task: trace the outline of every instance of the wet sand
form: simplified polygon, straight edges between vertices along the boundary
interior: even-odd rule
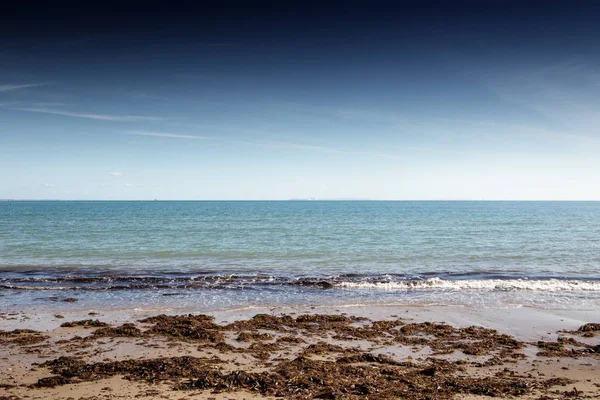
[[[255,399],[259,398],[392,399],[476,399],[494,397],[512,397],[526,399],[600,398],[600,313],[595,311],[568,312],[533,309],[474,309],[461,307],[349,306],[345,307],[245,309],[176,316],[146,310],[100,311],[59,315],[29,314],[0,315],[0,400],[35,399],[136,399],[153,398],[176,399]]]

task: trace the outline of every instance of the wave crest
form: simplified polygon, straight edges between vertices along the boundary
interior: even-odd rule
[[[446,290],[453,291],[468,290],[491,291],[541,291],[548,292],[571,291],[600,291],[600,282],[596,281],[549,279],[536,280],[524,279],[497,279],[475,280],[471,279],[459,280],[447,280],[436,277],[423,280],[394,281],[388,282],[340,282],[333,285],[336,287],[351,289],[373,289],[393,291],[398,290],[405,291],[428,290]]]

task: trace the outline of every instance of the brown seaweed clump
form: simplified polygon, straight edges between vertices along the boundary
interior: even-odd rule
[[[86,319],[87,320],[83,320],[67,322],[61,324],[61,327],[82,327],[86,328],[99,327],[105,327],[110,325],[108,323],[102,322],[98,320]]]
[[[578,330],[580,332],[600,332],[600,323],[588,323],[579,327]]]
[[[78,300],[77,298],[69,297],[62,300],[64,302],[77,302]]]
[[[20,398],[18,396],[12,395],[7,396],[1,395],[0,396],[0,400],[20,400]]]
[[[43,363],[41,366],[49,367],[56,376],[40,379],[35,386],[42,387],[52,387],[80,381],[91,381],[106,378],[117,375],[122,375],[125,379],[151,382],[193,377],[216,363],[220,363],[220,360],[190,357],[178,357],[144,360],[126,360],[111,362],[103,362],[88,364],[74,357],[61,357],[55,360]]]
[[[139,322],[145,323],[154,323],[154,326],[144,332],[147,335],[158,335],[181,340],[211,342],[220,342],[224,340],[221,326],[214,324],[214,317],[203,315],[169,316],[163,314],[158,316],[144,319]]]
[[[352,354],[361,352],[361,350],[357,348],[353,347],[344,347],[337,345],[321,341],[317,343],[312,344],[305,348],[301,354],[302,356],[319,355],[329,353]]]
[[[354,320],[342,315],[311,314],[298,316],[296,319],[288,315],[276,316],[268,314],[258,314],[248,320],[237,321],[224,327],[227,330],[239,331],[244,330],[248,331],[263,330],[277,331],[302,330],[308,333],[320,332],[322,331],[343,329],[354,322]]]
[[[323,361],[300,357],[290,361],[282,362],[271,372],[253,373],[238,371],[226,374],[213,370],[208,374],[175,386],[179,389],[209,389],[220,391],[232,388],[247,390],[265,395],[287,398],[301,399],[318,398],[334,399],[341,398],[359,398],[364,397],[382,399],[400,398],[421,400],[430,399],[448,399],[459,393],[495,396],[517,396],[530,393],[532,389],[542,385],[536,381],[514,376],[481,378],[474,379],[457,376],[455,365],[438,360],[424,367],[390,364],[385,359],[373,358],[370,362],[368,357],[358,360],[360,364],[332,361]]]
[[[540,350],[537,354],[537,356],[546,357],[571,357],[573,358],[589,356],[595,353],[600,353],[600,345],[594,346],[580,342],[572,338],[561,337],[555,342],[543,341],[539,341],[535,344]]]
[[[585,337],[593,337],[597,334],[600,333],[600,323],[588,323],[581,326],[577,329],[577,333]]]
[[[243,331],[238,334],[238,335],[236,339],[237,341],[242,342],[247,342],[259,340],[261,341],[264,340],[272,340],[276,337],[272,334],[268,333],[262,333]]]
[[[534,388],[542,388],[546,385],[536,379],[513,375],[500,375],[483,378],[470,378],[459,375],[460,367],[447,361],[430,359],[427,364],[422,366],[409,363],[398,363],[384,356],[377,356],[366,353],[354,358],[343,358],[331,361],[315,360],[304,357],[282,362],[270,370],[258,373],[238,370],[227,373],[220,371],[211,360],[188,357],[178,357],[147,360],[130,360],[87,364],[71,357],[64,357],[41,364],[51,369],[56,376],[41,379],[36,383],[38,387],[54,386],[83,381],[87,381],[121,375],[126,379],[150,382],[172,381],[176,390],[209,389],[214,391],[245,390],[265,395],[296,399],[321,398],[357,398],[365,396],[380,399],[402,398],[419,400],[432,399],[450,399],[457,393],[493,396],[518,396],[531,393]]]
[[[279,331],[286,330],[286,327],[293,327],[297,325],[293,317],[287,315],[281,316],[277,316],[266,314],[258,314],[248,320],[244,320],[236,321],[224,327],[226,330],[237,331],[252,331],[261,330]]]
[[[143,332],[132,323],[126,323],[118,327],[114,327],[108,326],[98,329],[93,332],[93,337],[141,337]]]
[[[437,354],[448,354],[458,350],[467,355],[496,357],[496,361],[519,357],[518,351],[524,347],[523,343],[506,334],[499,334],[496,330],[473,326],[462,328],[455,328],[447,324],[439,323],[424,322],[407,324],[400,327],[394,335],[394,341],[401,344],[410,345],[428,346]]]
[[[44,335],[37,331],[26,329],[14,329],[16,330],[8,331],[0,330],[0,344],[30,345],[39,343],[48,339],[50,336]]]
[[[587,337],[593,337],[597,334],[600,333],[600,323],[586,323],[578,328],[577,330],[573,330],[561,331],[564,333],[580,336]]]

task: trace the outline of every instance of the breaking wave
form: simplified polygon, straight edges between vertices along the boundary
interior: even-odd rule
[[[349,289],[358,289],[399,290],[407,291],[416,290],[451,290],[458,291],[462,290],[497,291],[539,291],[548,292],[571,291],[600,291],[600,282],[587,280],[547,279],[500,279],[476,280],[472,279],[458,280],[447,280],[439,278],[431,278],[424,280],[418,280],[387,282],[343,282],[336,284],[336,286]]]
[[[427,273],[420,276],[392,275],[373,275],[351,274],[317,277],[301,277],[279,276],[256,274],[241,274],[186,276],[74,276],[70,275],[56,276],[24,276],[0,277],[0,289],[9,290],[54,290],[103,291],[176,289],[181,290],[204,290],[208,289],[221,290],[285,290],[291,288],[313,290],[321,289],[394,291],[515,291],[558,292],[600,292],[600,278],[562,277],[529,277],[494,274],[436,274]]]

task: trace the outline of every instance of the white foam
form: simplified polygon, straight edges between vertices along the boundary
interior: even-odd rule
[[[418,281],[372,282],[345,282],[335,283],[337,287],[352,289],[375,289],[393,291],[393,290],[410,291],[439,289],[440,290],[453,290],[504,291],[532,291],[555,292],[566,291],[570,292],[577,291],[600,291],[600,281],[570,280],[550,279],[540,280],[518,279],[510,279],[502,280],[498,279],[480,280],[446,280],[439,278],[431,278],[426,280]]]

